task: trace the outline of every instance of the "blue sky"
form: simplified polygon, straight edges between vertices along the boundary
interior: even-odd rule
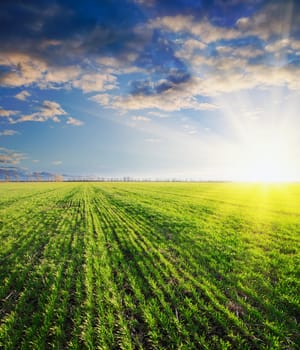
[[[43,171],[73,175],[192,178],[202,180],[300,180],[300,125],[298,113],[300,105],[300,5],[298,1],[229,0],[203,1],[181,0],[156,0],[20,1],[0,1],[0,165],[1,169],[20,169],[27,172]]]

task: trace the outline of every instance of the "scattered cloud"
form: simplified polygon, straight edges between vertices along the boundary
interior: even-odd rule
[[[6,117],[9,123],[13,124],[31,121],[38,122],[45,122],[50,120],[57,123],[61,121],[61,117],[64,115],[66,124],[77,126],[80,126],[84,124],[84,122],[75,118],[68,116],[68,113],[62,108],[60,104],[54,101],[45,100],[41,103],[39,107],[37,107],[38,111],[30,114],[27,114],[15,117],[16,115],[21,113],[19,111],[9,110],[4,109],[0,107],[0,117]],[[13,135],[19,132],[12,130],[4,130],[0,135]]]
[[[37,83],[42,80],[43,74],[46,70],[47,66],[45,62],[42,60],[35,58],[28,54],[19,53],[13,52],[3,52],[0,60],[0,64],[6,68],[6,72],[0,75],[0,84],[4,86],[11,87],[27,86],[32,84]]]
[[[202,50],[206,48],[208,46],[201,41],[197,40],[193,38],[192,38],[184,41],[182,49],[185,51],[192,52],[194,52],[196,50]]]
[[[28,91],[24,90],[14,96],[17,99],[24,101],[28,98],[27,97],[31,96],[31,95]]]
[[[156,8],[156,1],[133,0],[128,6],[120,5],[121,9],[112,17],[104,15],[92,25],[86,25],[91,22],[79,12],[77,18],[73,10],[66,4],[51,6],[46,4],[19,9],[23,13],[25,26],[18,26],[3,39],[4,44],[0,60],[0,64],[4,69],[0,76],[0,85],[8,87],[17,87],[35,85],[42,89],[76,88],[85,93],[110,91],[119,87],[119,75],[135,73],[148,73],[146,79],[131,81],[131,95],[122,95],[121,91],[91,98],[104,106],[121,109],[128,108],[134,110],[155,108],[167,111],[174,111],[182,109],[214,110],[216,106],[198,103],[197,99],[198,95],[209,96],[238,89],[270,85],[286,84],[290,88],[295,89],[298,85],[290,74],[298,73],[298,67],[284,67],[270,75],[268,81],[266,74],[259,78],[260,66],[266,66],[266,70],[270,72],[267,60],[252,64],[251,59],[289,49],[294,54],[300,54],[300,41],[291,36],[300,25],[294,2],[289,1],[285,4],[278,2],[257,6],[258,11],[249,11],[249,17],[240,17],[230,25],[225,24],[213,16],[208,17],[210,5],[178,6],[160,5],[162,13],[146,22],[138,20],[137,12],[142,14],[141,5],[151,4],[151,8]],[[14,122],[51,120],[59,122],[58,114],[51,117],[42,111],[20,117]],[[26,89],[14,96],[18,99],[25,101],[30,95]],[[235,41],[250,37],[257,37],[251,44],[242,45]],[[65,31],[57,31],[55,26],[61,23],[63,12],[66,25]],[[126,13],[126,20],[119,29],[114,23]],[[237,0],[233,0],[227,5],[231,7],[242,6]],[[43,31],[53,29],[53,36],[50,40]],[[220,11],[225,8],[223,2],[219,0],[216,5]],[[17,50],[18,45],[12,45],[18,42],[24,37],[21,49]],[[173,38],[169,33],[181,34],[179,40]],[[113,2],[108,8],[115,9]],[[190,87],[190,94],[184,93]],[[250,0],[246,4],[254,6]],[[164,15],[167,10],[170,14]]]
[[[20,134],[18,131],[10,129],[6,129],[0,132],[0,136],[12,136],[16,134]]]
[[[0,164],[5,165],[12,165],[19,164],[23,159],[27,159],[26,158],[25,154],[9,149],[1,147],[0,148]]]
[[[300,40],[298,40],[290,38],[279,38],[279,39],[271,41],[270,42],[266,47],[266,51],[274,54],[283,52],[285,54],[291,53],[295,52],[297,54],[300,50]]]
[[[248,59],[256,57],[264,54],[264,51],[260,48],[258,48],[252,45],[246,45],[242,46],[237,46],[239,47],[231,46],[217,46],[216,49],[217,52],[224,57],[231,57],[229,56],[240,58]]]
[[[267,40],[273,37],[281,37],[285,38],[298,32],[300,24],[299,13],[295,7],[300,7],[293,1],[287,1],[283,2],[277,1],[270,2],[263,6],[259,12],[250,17],[242,17],[238,19],[236,23],[237,27],[242,33],[243,36],[248,35],[257,36],[263,40]]]
[[[0,118],[5,127],[0,136],[9,136],[17,133],[5,125],[29,121],[42,122],[53,122],[81,127],[84,122],[69,115],[67,105],[71,103],[75,114],[76,108],[95,114],[103,112],[97,105],[87,106],[87,100],[93,101],[107,109],[113,109],[128,116],[123,124],[132,123],[141,131],[159,129],[154,135],[162,138],[147,138],[144,142],[160,142],[167,132],[161,126],[172,129],[181,128],[174,144],[180,139],[182,144],[198,138],[189,136],[199,131],[202,138],[206,125],[213,126],[209,138],[214,132],[218,133],[223,125],[220,118],[210,124],[207,111],[226,117],[227,109],[234,108],[236,123],[260,124],[264,118],[258,109],[250,112],[242,108],[236,114],[237,107],[245,102],[240,96],[249,95],[250,99],[257,100],[268,90],[275,87],[274,98],[279,90],[287,94],[300,94],[300,26],[299,5],[297,1],[237,0],[196,1],[176,0],[172,1],[140,0],[119,1],[112,0],[72,5],[70,1],[40,2],[1,2],[0,40],[1,44],[0,70],[0,84],[4,93],[1,98]],[[191,118],[178,123],[178,116],[182,113],[176,113],[176,119],[163,122],[157,118],[166,118],[183,109]],[[1,150],[2,161],[18,162],[17,152]],[[296,103],[285,104],[287,119]],[[66,106],[51,100],[60,94],[64,94],[57,101],[68,101]],[[197,127],[193,127],[192,118],[198,118]],[[17,112],[12,101],[23,110]],[[32,100],[29,90],[38,101]],[[224,121],[224,135],[228,125]],[[274,105],[271,97],[267,103]],[[117,114],[106,111],[108,116]],[[29,102],[20,104],[17,100]],[[277,104],[273,109],[282,107]]]
[[[139,67],[134,64],[138,57],[137,53],[132,52],[127,54],[121,58],[117,56],[116,57],[110,56],[102,56],[95,58],[95,64],[101,72],[106,72],[106,74],[111,74],[118,75],[123,74],[140,73],[144,73],[145,71],[144,67]]]
[[[232,50],[228,56],[216,56],[207,58],[203,56],[190,57],[190,62],[193,72],[193,77],[189,83],[189,90],[192,95],[199,95],[213,97],[222,94],[249,89],[258,88],[264,89],[267,87],[274,87],[278,86],[287,87],[291,90],[296,90],[299,86],[300,66],[291,61],[284,64],[278,64],[266,63],[260,60],[256,62],[249,63],[248,59],[242,57],[249,50],[250,56],[259,52],[251,52],[250,48],[245,48],[240,50]]]
[[[261,116],[263,114],[263,110],[261,109],[256,109],[252,111],[245,111],[244,114],[245,117],[251,120],[258,120]]]
[[[100,73],[91,72],[90,69],[79,65],[75,65],[53,66],[48,63],[45,58],[38,59],[29,54],[25,54],[4,52],[2,58],[0,58],[0,64],[6,68],[6,72],[0,75],[0,81],[1,85],[9,87],[15,87],[35,85],[42,89],[57,89],[66,88],[64,89],[76,88],[80,89],[84,92],[101,91],[109,90],[115,88],[117,85],[115,76],[106,72]],[[24,101],[30,95],[28,91],[25,90],[14,96],[16,98]]]
[[[110,74],[92,73],[90,74],[86,74],[82,75],[78,80],[73,81],[72,86],[81,89],[84,93],[99,91],[104,91],[113,89],[117,87],[116,81],[116,77]]]
[[[133,116],[130,118],[134,121],[148,122],[152,120],[148,117],[142,116],[138,115],[140,116]]]
[[[62,164],[62,161],[58,160],[56,160],[52,162],[52,164],[57,166]]]
[[[83,72],[82,68],[78,65],[66,65],[61,67],[59,66],[50,66],[47,62],[47,65],[44,70],[42,78],[34,83],[41,89],[65,89],[70,90],[73,86],[73,82],[78,79]]]
[[[224,27],[216,26],[210,23],[208,19],[204,18],[200,21],[196,19],[191,15],[177,15],[175,16],[169,16],[159,17],[149,21],[148,26],[149,28],[154,29],[160,28],[168,31],[177,33],[182,32],[188,33],[193,35],[200,39],[203,45],[211,43],[220,40],[230,40],[238,38],[240,36],[240,32],[234,28],[228,28]],[[203,48],[202,44],[199,46]],[[194,44],[191,43],[193,47]]]
[[[178,111],[182,109],[189,109],[214,111],[218,108],[216,105],[197,101],[190,92],[187,84],[186,89],[171,90],[167,90],[160,94],[147,95],[141,94],[137,95],[117,96],[113,96],[106,94],[101,94],[90,97],[91,100],[98,103],[107,108],[112,108],[122,110],[132,110],[157,109],[162,110],[167,112]]]
[[[14,123],[24,122],[28,121],[43,122],[50,120],[54,121],[55,122],[60,122],[59,116],[65,115],[67,114],[61,107],[59,103],[52,101],[45,100],[40,107],[38,112],[33,113],[28,115],[24,115],[14,121]]]
[[[84,123],[81,121],[72,117],[68,117],[66,123],[70,125],[78,126],[82,126]]]
[[[8,118],[15,115],[19,113],[19,111],[13,110],[7,110],[0,107],[0,117],[6,117]]]
[[[136,4],[143,5],[149,7],[154,6],[154,5],[156,2],[156,0],[133,0],[133,2],[138,3]]]
[[[149,114],[148,115],[160,118],[169,118],[170,116],[171,115],[155,111],[151,111],[147,113]]]
[[[111,95],[107,94],[96,94],[98,95],[91,96],[89,99],[93,101],[98,103],[99,104],[104,106],[108,106],[110,105],[113,98]]]
[[[190,124],[186,123],[182,125],[183,129],[190,135],[193,135],[198,133],[195,127],[196,126],[194,126]]]

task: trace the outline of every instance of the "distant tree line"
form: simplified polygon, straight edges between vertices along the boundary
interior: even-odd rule
[[[140,177],[142,178],[126,176],[122,177],[108,177],[86,176],[73,176],[57,174],[49,174],[33,173],[24,176],[20,176],[17,174],[10,175],[6,174],[5,176],[0,179],[1,182],[229,182],[227,181],[222,181],[208,180],[187,178],[183,179],[179,178],[148,178]]]

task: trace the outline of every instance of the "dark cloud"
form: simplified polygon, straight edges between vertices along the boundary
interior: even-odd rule
[[[85,57],[90,54],[96,55],[107,54],[124,57],[129,52],[137,50],[147,42],[147,38],[142,33],[135,30],[136,26],[145,22],[150,18],[159,16],[190,15],[196,19],[208,16],[213,23],[220,26],[234,26],[236,22],[241,16],[248,17],[253,15],[268,3],[282,5],[278,7],[278,13],[272,13],[274,22],[281,19],[283,11],[281,7],[285,8],[287,4],[292,4],[291,20],[291,30],[300,32],[299,21],[300,6],[299,1],[295,1],[237,0],[217,0],[213,1],[205,0],[174,0],[152,1],[152,7],[142,5],[147,1],[121,0],[91,0],[87,1],[71,0],[50,1],[42,0],[13,0],[2,0],[0,4],[0,51],[17,51],[30,54],[51,62],[53,64],[64,65],[76,58]],[[155,62],[155,51],[152,47],[152,53],[141,58],[140,64],[149,65],[149,61]],[[151,43],[158,46],[159,58],[168,60],[170,56],[166,49],[163,57],[162,44],[157,41]]]
[[[135,62],[137,66],[148,69],[147,70],[152,73],[153,81],[145,80],[132,82],[131,87],[132,87],[131,92],[134,95],[138,95],[142,94],[147,95],[151,95],[163,92],[167,90],[171,89],[177,85],[187,81],[190,79],[190,75],[184,62],[175,56],[174,44],[163,36],[159,30],[154,30],[151,42],[146,46]]]
[[[240,16],[241,12],[250,16],[261,8],[264,4],[268,2],[267,0],[165,0],[161,1],[157,0],[156,5],[152,7],[152,15],[157,16],[173,16],[180,15],[193,16],[196,20],[200,20],[205,17],[209,17],[215,25],[226,26],[233,27],[235,22]]]
[[[65,0],[59,1],[20,1],[1,1],[0,8],[0,50],[8,52],[17,50],[51,62],[53,64],[67,64],[66,60],[79,55],[85,56],[91,54],[113,53],[117,55],[129,50],[129,46],[133,40],[140,41],[134,30],[136,25],[145,19],[140,7],[130,1],[103,0],[99,1],[93,0],[87,2],[83,1],[70,1]]]
[[[155,88],[156,93],[161,93],[168,90],[175,88],[179,88],[180,84],[188,82],[191,78],[191,76],[187,71],[173,70],[166,78],[158,83]]]
[[[131,94],[136,95],[151,95],[155,93],[154,86],[153,88],[153,83],[150,82],[152,81],[146,80],[139,80],[131,82]]]
[[[165,79],[161,81],[156,85],[155,90],[155,92],[159,94],[160,93],[162,93],[173,88],[174,86],[174,84],[170,81]]]
[[[91,55],[112,55],[124,60],[129,53],[140,52],[149,39],[142,31],[136,31],[137,26],[146,22],[150,18],[167,15],[171,16],[179,14],[184,15],[191,15],[196,18],[206,15],[215,18],[228,18],[225,14],[223,1],[167,0],[154,2],[152,6],[146,12],[142,2],[130,0],[91,0],[87,1],[71,0],[50,1],[42,0],[13,1],[3,0],[0,4],[0,48],[2,52],[13,52],[18,51],[43,60],[52,65],[64,66]],[[140,65],[147,68],[157,65],[157,61],[165,60],[169,64],[175,66],[179,63],[174,56],[170,44],[165,44],[156,37],[145,49],[139,60]]]
[[[149,74],[147,78],[131,83],[131,94],[136,95],[152,95],[178,88],[191,78],[188,67],[189,63],[184,53],[178,54],[178,48],[188,34],[192,38],[198,37],[209,43],[214,43],[223,38],[225,47],[229,40],[235,39],[239,47],[244,39],[246,45],[252,44],[265,46],[265,40],[275,38],[281,35],[282,23],[288,22],[284,29],[292,35],[300,30],[299,1],[274,1],[252,0],[217,0],[213,1],[203,0],[175,0],[151,1],[151,6],[146,6],[146,0],[90,0],[86,1],[72,0],[49,1],[23,0],[1,0],[0,5],[0,48],[2,55],[0,62],[0,82],[5,86],[28,86],[33,83],[42,88],[53,87],[55,83],[60,86],[82,87],[86,92],[96,90],[90,87],[90,76],[95,73],[97,58],[110,57],[123,64],[142,70]],[[63,78],[60,69],[65,70],[71,67],[75,72],[71,77],[68,71]],[[206,48],[211,51],[211,56],[218,56],[214,44]],[[150,18],[159,24],[151,27]],[[256,55],[255,60],[263,60],[264,56]],[[172,16],[165,19],[165,26],[162,20],[164,16]],[[179,38],[179,32],[184,32],[183,36]],[[113,83],[112,78],[104,81]],[[176,36],[172,31],[174,24]],[[220,57],[225,53],[219,51]],[[110,88],[117,85],[109,84]],[[205,18],[201,23],[200,17]],[[238,37],[244,33],[243,38]],[[232,26],[236,28],[226,28]]]
[[[82,1],[73,1],[69,0],[53,1],[32,1],[2,1],[0,6],[1,10],[1,29],[5,29],[0,36],[13,38],[16,36],[37,39],[41,38],[46,39],[65,39],[80,34],[87,34],[97,26],[107,28],[115,26],[123,29],[129,29],[137,23],[145,19],[139,7],[127,1],[108,0],[94,1],[96,0]]]
[[[178,88],[180,84],[185,83],[191,79],[191,76],[187,71],[173,70],[170,74],[163,78],[155,82],[151,82],[150,80],[145,80],[133,81],[131,84],[131,95],[141,95],[148,96],[153,95],[160,94],[168,90]]]
[[[150,71],[154,71],[158,73],[168,73],[170,69],[176,68],[178,69],[184,66],[181,60],[176,57],[173,46],[174,44],[170,41],[162,34],[160,30],[154,30],[151,40],[145,47],[143,51],[139,56],[135,63],[140,67],[146,68]]]
[[[189,73],[187,71],[183,70],[173,70],[169,76],[168,75],[168,80],[174,84],[180,84],[188,81],[191,77]]]
[[[205,0],[197,0],[199,1],[191,0],[164,0],[162,1],[157,1],[157,4],[159,4],[159,11],[161,15],[164,15],[169,14],[167,15],[187,14],[194,13],[194,15],[201,14],[202,14],[207,11],[207,10],[210,6],[212,2],[213,1]]]

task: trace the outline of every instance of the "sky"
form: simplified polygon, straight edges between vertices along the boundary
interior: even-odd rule
[[[43,0],[2,0],[0,4],[0,171],[11,169],[30,173],[43,171],[77,176],[170,178],[208,180],[246,180],[300,181],[300,18],[300,1],[234,0],[88,0],[84,1],[68,0],[47,1]]]

